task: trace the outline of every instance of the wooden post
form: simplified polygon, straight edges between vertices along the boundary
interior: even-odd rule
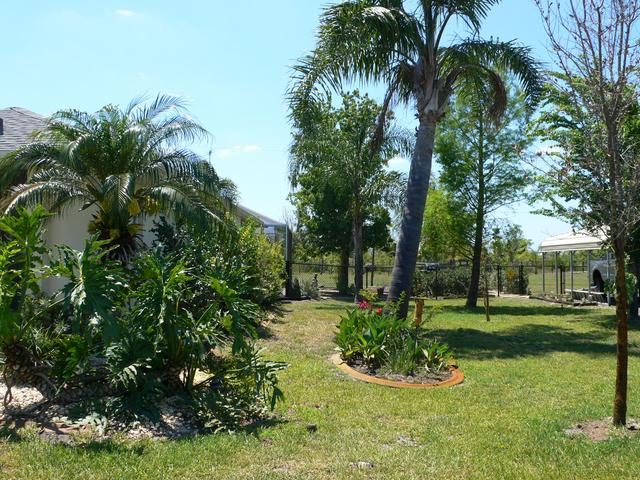
[[[414,324],[415,326],[419,326],[421,325],[423,321],[424,299],[422,298],[415,298],[415,305]]]

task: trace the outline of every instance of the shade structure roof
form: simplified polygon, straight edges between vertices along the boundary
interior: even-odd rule
[[[605,236],[597,236],[584,232],[571,232],[547,238],[540,243],[539,251],[543,253],[588,250],[597,250],[601,249],[605,241]]]

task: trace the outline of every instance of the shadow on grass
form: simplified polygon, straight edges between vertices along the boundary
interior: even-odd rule
[[[565,307],[555,306],[517,305],[490,305],[490,315],[523,316],[572,316],[576,317],[583,316],[593,316],[593,312],[591,311],[569,306]],[[466,308],[463,304],[459,306],[445,306],[443,312],[447,313],[454,312],[468,314],[480,315],[484,316],[485,310],[480,306],[473,309]]]
[[[532,356],[541,356],[556,352],[564,352],[579,353],[589,355],[606,355],[611,356],[615,354],[616,347],[612,339],[613,331],[581,332],[559,326],[534,324],[524,324],[504,330],[489,332],[472,328],[442,329],[431,331],[436,337],[449,344],[456,356],[461,359],[465,358],[478,360],[505,359]],[[636,349],[632,349],[629,354],[635,356],[640,355]]]

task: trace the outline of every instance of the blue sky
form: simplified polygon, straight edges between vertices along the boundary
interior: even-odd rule
[[[200,145],[195,149],[204,156],[212,149],[212,162],[220,174],[235,181],[239,188],[243,205],[280,220],[286,211],[288,149],[290,133],[284,96],[288,83],[289,67],[298,57],[313,48],[319,14],[327,0],[207,0],[124,0],[118,1],[24,0],[20,2],[5,2],[0,14],[3,31],[2,67],[0,77],[0,108],[19,105],[47,116],[60,108],[76,108],[92,112],[109,103],[126,104],[133,96],[163,92],[183,95],[190,100],[190,111],[213,135],[212,145]],[[544,33],[533,0],[505,0],[487,18],[482,35],[507,40],[516,39],[532,47],[543,61],[547,58]],[[567,231],[569,227],[558,220],[529,215],[530,207],[522,204],[499,214],[523,226],[526,235],[537,243],[546,236]],[[402,115],[410,125],[412,115]],[[465,35],[461,25],[456,34]],[[373,95],[379,94],[379,89],[371,88]]]

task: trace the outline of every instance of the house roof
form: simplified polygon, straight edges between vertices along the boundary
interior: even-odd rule
[[[541,242],[539,249],[539,251],[544,253],[553,252],[575,251],[584,250],[597,250],[601,249],[605,241],[605,236],[594,236],[585,232],[572,232],[550,237]]]
[[[236,206],[238,212],[242,218],[252,217],[261,223],[265,227],[284,227],[287,225],[285,223],[272,219],[260,213],[241,205]]]
[[[45,117],[26,109],[18,107],[8,107],[10,108],[0,109],[0,119],[2,119],[2,134],[0,134],[0,154],[5,154],[15,150],[31,142],[33,133],[43,128],[45,123]]]

